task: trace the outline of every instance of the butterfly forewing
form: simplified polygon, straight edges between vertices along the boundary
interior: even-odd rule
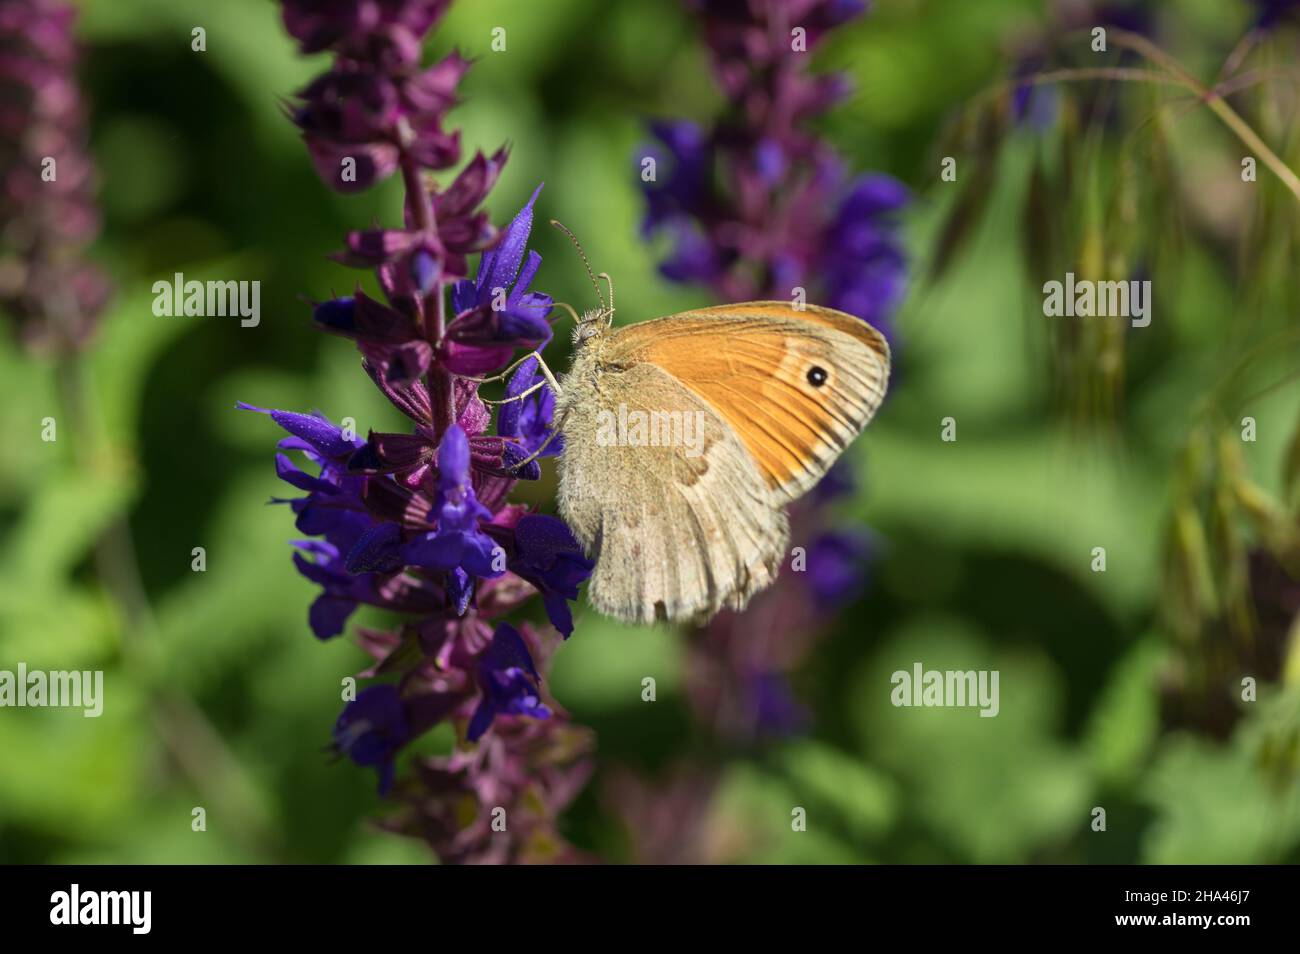
[[[791,501],[809,490],[871,419],[883,399],[889,375],[889,350],[884,338],[867,323],[844,313],[814,306],[797,309],[787,302],[762,301],[706,308],[628,326],[614,332],[604,357],[615,364],[649,363],[661,369],[702,398],[735,432],[779,502]]]

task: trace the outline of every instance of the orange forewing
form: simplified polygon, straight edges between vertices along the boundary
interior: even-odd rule
[[[680,381],[709,403],[737,434],[774,491],[784,499],[794,499],[814,485],[853,438],[861,431],[882,401],[888,375],[889,353],[885,339],[866,323],[847,314],[813,306],[798,311],[786,302],[762,301],[700,309],[617,329],[606,358],[615,363],[650,362]],[[826,372],[826,382],[815,387],[808,378],[814,367]]]

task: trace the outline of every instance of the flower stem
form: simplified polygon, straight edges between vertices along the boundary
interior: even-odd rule
[[[416,138],[407,121],[404,117],[399,121],[398,136],[401,145],[399,163],[406,192],[406,200],[413,212],[416,227],[422,232],[432,235],[437,227],[431,200],[420,179],[420,168],[408,145]]]
[[[1003,84],[1001,89],[1023,85],[1045,85],[1063,82],[1104,79],[1118,81],[1149,82],[1186,87],[1185,83],[1181,80],[1156,70],[1116,67],[1096,67],[1092,68],[1065,68],[1018,77]]]
[[[1017,78],[999,85],[988,92],[995,94],[1017,85],[1037,85],[1094,79],[1155,83],[1180,86],[1190,91],[1212,111],[1283,183],[1300,202],[1300,178],[1222,98],[1240,85],[1232,78],[1222,81],[1213,88],[1206,87],[1174,58],[1142,36],[1116,29],[1109,34],[1119,45],[1132,50],[1151,62],[1164,68],[1165,72],[1121,67],[1062,69]]]
[[[434,352],[434,359],[426,376],[426,383],[430,396],[436,438],[440,440],[442,433],[455,421],[454,390],[450,373],[440,364],[439,356],[446,333],[445,283],[440,276],[430,293],[421,304],[421,313],[425,335]],[[422,232],[432,237],[436,234],[436,217],[430,196],[421,179],[419,166],[409,149],[403,147],[399,161],[406,194],[406,202],[412,210],[416,227]],[[404,120],[400,132],[405,142],[410,131]]]

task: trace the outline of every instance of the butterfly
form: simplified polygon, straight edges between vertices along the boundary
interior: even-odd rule
[[[809,491],[871,420],[883,401],[891,368],[886,338],[863,320],[833,309],[781,301],[756,301],[708,307],[614,328],[613,282],[601,272],[610,287],[608,304],[596,284],[602,307],[577,315],[571,369],[559,379],[540,366],[556,396],[555,429],[564,439],[558,462],[558,509],[594,565],[587,598],[597,611],[627,623],[704,622],[724,608],[738,610],[777,577],[790,539],[785,506]]]

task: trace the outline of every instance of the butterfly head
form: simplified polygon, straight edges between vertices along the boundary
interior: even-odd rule
[[[612,321],[612,311],[604,308],[586,310],[577,320],[573,334],[573,345],[580,347],[593,339],[598,338],[609,328]]]

